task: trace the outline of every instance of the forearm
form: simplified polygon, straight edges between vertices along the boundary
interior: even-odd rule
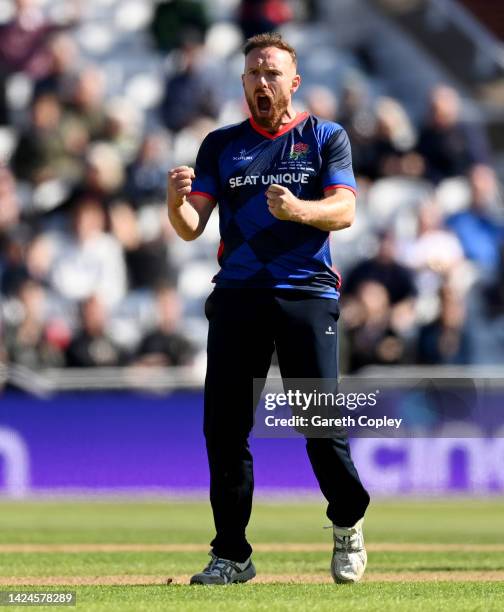
[[[196,239],[201,233],[200,216],[198,212],[190,203],[187,198],[183,198],[183,203],[179,206],[176,205],[179,203],[171,202],[168,208],[168,213],[169,219],[178,236],[184,240],[189,241]]]
[[[168,177],[168,195],[167,199],[169,219],[178,236],[187,241],[191,241],[200,236],[204,229],[215,204],[214,198],[199,193],[192,193],[192,183],[195,178],[195,174],[193,168],[186,166],[180,166],[170,171]]]
[[[312,226],[324,231],[335,231],[349,227],[353,223],[355,211],[355,198],[349,191],[350,195],[338,193],[327,197],[319,201],[311,201],[299,200],[299,222],[308,225]]]

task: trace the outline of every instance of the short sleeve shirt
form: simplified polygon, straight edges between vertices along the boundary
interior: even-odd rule
[[[347,134],[341,125],[302,112],[280,131],[273,135],[265,131],[251,119],[211,132],[204,140],[197,156],[192,194],[202,195],[218,203],[221,240],[218,257],[221,269],[214,279],[217,287],[244,287],[300,290],[335,299],[339,297],[340,278],[332,263],[329,243],[330,233],[308,225],[276,219],[270,212],[267,205],[266,192],[271,183],[286,186],[298,198],[309,201],[322,200],[326,191],[337,188],[347,188],[355,193],[356,185],[352,169],[351,150]]]

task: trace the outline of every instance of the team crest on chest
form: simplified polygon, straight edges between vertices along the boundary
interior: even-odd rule
[[[289,159],[293,160],[298,161],[306,159],[309,152],[310,148],[308,144],[301,142],[299,142],[292,145],[289,155]]]

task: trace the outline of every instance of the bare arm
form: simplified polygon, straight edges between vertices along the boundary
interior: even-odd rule
[[[167,202],[169,219],[178,236],[187,241],[191,241],[202,235],[215,204],[214,200],[201,195],[190,195],[192,187],[192,182],[195,177],[194,170],[186,165],[170,170],[168,178],[168,195]]]
[[[324,231],[333,231],[343,229],[350,226],[353,222],[355,214],[355,204],[356,198],[353,192],[345,188],[336,188],[328,192],[323,200],[315,201],[300,200],[293,195],[288,188],[278,185],[271,185],[267,192],[267,199],[270,212],[277,218],[281,220],[288,220],[312,226]]]

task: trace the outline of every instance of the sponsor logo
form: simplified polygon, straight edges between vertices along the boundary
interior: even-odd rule
[[[308,144],[301,142],[299,142],[292,145],[289,155],[289,159],[298,161],[298,160],[305,160],[310,150],[310,148]]]
[[[307,184],[309,180],[310,176],[308,173],[300,172],[293,172],[291,173],[285,173],[274,175],[254,175],[233,177],[229,179],[229,187],[232,188],[251,185],[263,185],[278,184],[289,185],[298,183],[303,184]]]
[[[253,156],[249,155],[247,155],[246,149],[242,149],[240,152],[239,156],[233,156],[232,160],[237,161],[249,161],[253,160]]]

